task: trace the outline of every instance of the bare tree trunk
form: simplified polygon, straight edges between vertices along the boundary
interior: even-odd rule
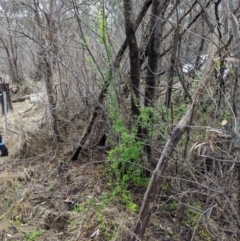
[[[51,64],[49,63],[49,59],[48,54],[44,51],[43,47],[41,50],[40,48],[40,55],[41,59],[40,60],[42,64],[43,68],[42,70],[45,78],[46,87],[49,105],[49,111],[51,116],[52,126],[55,135],[57,140],[60,138],[58,129],[57,118],[56,106],[56,102],[54,98],[53,83],[53,78]],[[35,19],[39,26],[38,34],[39,40],[42,46],[46,45],[43,35],[42,23],[41,18],[39,14],[38,3],[34,0],[35,12]],[[53,1],[55,0],[51,0],[50,3],[50,11],[48,15],[45,14],[49,19],[53,16],[51,16],[53,9]],[[47,26],[50,28],[51,26],[52,25]],[[49,29],[50,31],[50,35],[51,33],[51,29]],[[52,38],[53,41],[53,35],[51,38]],[[48,23],[50,23],[49,20]]]
[[[205,26],[205,22],[203,18],[201,19],[202,29],[200,44],[198,49],[196,61],[195,66],[195,67],[198,71],[201,67],[202,66],[201,61],[201,56],[200,56],[202,53],[205,41],[204,34],[205,36],[205,29],[204,31]]]
[[[175,75],[175,69],[179,67],[175,64],[177,63],[176,57],[177,59],[178,42],[180,41],[179,37],[180,25],[179,27],[178,9],[179,0],[177,0],[176,5],[176,10],[177,24],[174,32],[173,39],[173,44],[171,56],[170,63],[170,67],[167,73],[167,84],[165,98],[165,104],[168,109],[170,107],[172,90],[173,83],[173,79]]]
[[[229,0],[229,5],[231,13],[231,18],[233,34],[233,42],[234,46],[233,53],[234,53],[236,58],[239,59],[240,59],[240,45],[239,32],[239,28],[237,20],[233,12],[234,12],[234,2],[233,0]],[[233,104],[234,104],[235,115],[237,119],[237,127],[235,127],[238,131],[240,128],[240,61],[239,61],[236,68],[235,72],[236,84],[235,89],[236,89],[234,97],[233,96],[234,100]]]
[[[124,6],[124,10],[125,28],[126,36],[129,48],[130,66],[130,72],[132,92],[131,102],[132,108],[133,116],[138,116],[140,112],[139,111],[139,94],[140,72],[140,63],[138,47],[137,40],[135,34],[134,22],[133,15],[132,4],[132,0],[123,0]]]
[[[18,57],[17,50],[18,46],[16,40],[16,36],[14,36],[12,35],[16,33],[14,32],[12,32],[8,16],[5,13],[6,21],[7,19],[9,37],[9,42],[10,56],[9,54],[10,59],[9,62],[11,62],[12,69],[11,67],[10,72],[12,74],[13,82],[18,84],[22,82],[23,78],[23,76],[20,76],[20,73],[18,65]]]
[[[59,136],[57,120],[56,103],[56,102],[54,99],[54,94],[52,82],[52,70],[49,62],[48,61],[47,56],[44,56],[43,60],[44,62],[45,71],[44,71],[46,86],[47,93],[49,105],[49,109],[51,117],[53,130],[57,140],[59,140],[60,136]]]
[[[1,43],[2,41],[3,47],[6,53],[9,66],[10,72],[11,78],[12,76],[13,83],[18,84],[19,84],[22,82],[18,79],[17,75],[14,65],[13,61],[12,60],[11,54],[9,50],[9,48],[7,44],[3,39],[1,36],[0,39]]]
[[[149,44],[148,64],[148,68],[146,76],[146,80],[145,99],[145,106],[152,106],[152,102],[154,99],[155,91],[156,79],[158,68],[158,64],[159,60],[158,55],[160,39],[160,25],[161,21],[159,17],[162,10],[161,7],[162,7],[161,2],[160,0],[153,0],[152,9],[151,21],[150,32],[151,34]]]
[[[215,71],[216,80],[220,81],[219,82],[219,87],[217,88],[217,92],[216,92],[218,100],[218,107],[220,107],[222,101],[222,97],[225,93],[225,81],[223,77],[225,61],[221,59],[221,54],[220,52],[219,56],[221,60],[220,61],[220,69]],[[219,0],[213,4],[215,4],[215,16],[217,23],[217,30],[219,41],[219,46],[223,44],[223,37],[221,29],[221,25],[222,25],[220,21],[219,10],[218,8],[221,2],[221,0]]]
[[[56,9],[56,1],[54,0],[50,0],[49,9],[49,14],[45,14],[45,15],[47,19],[48,27],[48,31],[49,41],[51,46],[51,50],[54,55],[57,56],[59,51],[58,42],[58,31],[56,25],[56,17],[54,13],[54,9]],[[55,70],[56,64],[57,62],[55,58],[52,58],[52,69]]]
[[[162,11],[162,6],[163,2],[159,0],[153,0],[151,13],[150,28],[150,38],[148,48],[148,62],[146,78],[145,83],[146,81],[145,90],[145,96],[144,103],[145,107],[152,107],[155,96],[155,92],[156,80],[158,76],[159,56],[160,32],[161,22],[160,15]],[[141,129],[143,130],[139,130],[139,135],[140,133],[141,138],[146,139],[146,138],[148,134],[148,130],[145,128]],[[146,143],[145,148],[146,153],[148,156],[148,158],[151,158],[151,148],[150,143]]]
[[[146,0],[144,3],[142,8],[138,16],[134,25],[134,30],[135,32],[138,28],[140,24],[148,9],[152,3],[152,0]],[[120,49],[117,54],[116,58],[114,62],[114,69],[119,68],[120,63],[125,52],[128,46],[128,42],[126,37]]]

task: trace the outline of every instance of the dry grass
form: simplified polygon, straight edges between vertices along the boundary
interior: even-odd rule
[[[9,149],[9,157],[0,158],[0,240],[13,241],[19,240],[30,241],[55,241],[66,240],[70,241],[101,240],[106,241],[110,240],[121,241],[134,225],[135,214],[131,213],[121,201],[121,197],[113,199],[109,198],[112,188],[107,177],[107,169],[104,163],[106,156],[95,149],[84,151],[79,157],[82,163],[69,161],[73,148],[78,141],[83,129],[87,122],[86,115],[81,115],[76,111],[57,107],[60,119],[59,124],[63,124],[63,128],[67,127],[67,132],[62,132],[62,143],[57,143],[52,133],[49,121],[46,103],[44,101],[35,105],[28,102],[14,103],[14,112],[8,114],[8,121],[9,137],[3,136],[3,140]],[[196,200],[202,200],[205,195],[200,195],[203,190],[183,180],[185,191],[179,189],[179,181],[170,178],[165,185],[167,190],[163,191],[157,202],[146,232],[144,240],[154,241],[168,237],[177,237],[177,240],[186,240],[186,237],[191,238],[193,217],[192,219],[189,206],[191,202],[194,208]],[[176,177],[176,165],[181,168],[185,178],[191,179],[193,174],[199,179],[205,176],[199,175],[203,170],[200,165],[202,159],[196,154],[190,153],[187,157],[187,167],[181,160],[181,153],[175,152],[177,163],[173,162],[169,164],[168,174],[172,177]],[[210,200],[216,201],[223,205],[214,211],[211,217],[211,223],[215,230],[223,230],[218,225],[225,222],[224,229],[235,231],[232,222],[231,215],[221,216],[227,212],[231,213],[225,203],[213,192]],[[212,172],[208,172],[209,178],[221,186],[232,177],[232,164],[226,165],[225,178],[220,180],[215,173],[219,170],[213,162],[211,168]],[[89,145],[96,144],[101,133],[107,128],[104,119],[100,116],[96,123]],[[222,143],[220,148],[219,141],[212,143],[209,139],[210,146],[218,146],[222,151],[218,153],[222,155],[230,148]],[[204,134],[198,135],[192,132],[192,142],[206,142]],[[143,189],[135,191],[135,202],[140,203],[144,193]],[[212,234],[201,227],[208,239]],[[3,117],[0,121],[0,129],[3,134]],[[228,240],[236,241],[235,233],[231,233],[232,237]],[[210,155],[216,155],[216,147],[214,153],[209,150]],[[234,195],[230,200],[236,204]],[[222,241],[227,236],[222,232]],[[187,221],[190,225],[184,225],[183,220]],[[186,219],[187,210],[191,215]],[[160,143],[156,143],[158,152]],[[157,159],[161,153],[156,153]]]
[[[46,163],[39,162],[30,168],[23,168],[20,161],[17,166],[20,170],[16,173],[6,172],[2,173],[0,177],[3,182],[0,190],[1,194],[0,219],[0,231],[10,235],[17,240],[17,237],[24,237],[25,233],[30,233],[34,230],[40,230],[44,233],[35,240],[46,240],[46,236],[51,240],[67,240],[71,241],[82,240],[86,240],[91,237],[95,240],[122,240],[122,236],[133,222],[133,218],[118,204],[110,203],[106,205],[102,205],[102,195],[109,190],[104,181],[105,177],[104,168],[96,170],[92,165],[81,166],[71,165],[67,163],[61,163],[61,165],[48,164],[46,169],[45,167]],[[15,235],[8,232],[13,226],[17,230]],[[76,204],[69,206],[65,201],[70,200]]]
[[[109,191],[109,187],[106,177],[106,171],[104,166],[97,166],[88,164],[84,165],[69,162],[69,157],[71,153],[73,145],[72,140],[78,140],[79,136],[79,129],[83,127],[84,121],[80,118],[73,121],[70,130],[71,135],[66,137],[62,143],[56,143],[51,131],[48,115],[46,110],[46,106],[44,102],[34,105],[27,102],[14,103],[14,111],[8,114],[8,137],[3,135],[3,140],[9,150],[9,156],[0,160],[0,240],[6,240],[57,241],[63,240],[76,241],[92,239],[95,240],[122,240],[122,236],[133,223],[133,218],[125,209],[124,205],[117,203],[110,203],[102,204],[102,197]],[[85,162],[105,160],[105,156],[94,151],[93,153],[81,155]],[[4,119],[0,120],[0,129],[3,134],[3,127]],[[70,200],[74,202],[73,206],[67,204],[65,200]]]

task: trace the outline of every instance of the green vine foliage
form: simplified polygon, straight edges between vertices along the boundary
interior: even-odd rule
[[[114,171],[116,176],[119,181],[133,181],[134,183],[138,183],[138,178],[140,178],[142,171],[140,164],[140,158],[141,144],[136,138],[136,132],[127,130],[124,126],[121,117],[119,116],[113,126],[112,130],[119,138],[119,144],[117,145],[109,151],[108,159],[111,160]]]
[[[100,9],[102,10],[97,11],[96,16],[97,20],[98,32],[98,42],[104,46],[106,55],[105,60],[106,58],[107,66],[107,70],[104,71],[104,82],[103,84],[106,89],[108,85],[109,87],[109,83],[112,82],[112,50],[111,45],[110,45],[108,40],[107,25],[107,20],[105,14],[104,9]]]
[[[154,132],[153,123],[156,122],[156,118],[155,111],[153,107],[141,107],[140,110],[140,115],[138,117],[138,125],[143,129],[147,130],[148,136],[148,138],[151,138],[153,136]]]
[[[107,23],[103,10],[101,10],[97,13],[98,27],[98,35],[99,37],[98,41],[102,44],[106,44],[107,42],[107,33],[106,31],[107,27]]]
[[[148,182],[148,178],[144,177],[144,167],[141,158],[141,152],[145,141],[141,141],[137,138],[139,125],[147,129],[150,129],[151,121],[151,116],[153,116],[153,110],[150,108],[141,108],[139,117],[135,118],[133,122],[134,123],[131,128],[127,128],[124,124],[124,116],[120,112],[117,106],[114,101],[114,97],[109,97],[108,101],[109,105],[109,109],[110,117],[112,125],[111,133],[109,134],[109,138],[113,137],[114,140],[112,144],[112,149],[108,153],[108,160],[110,164],[109,172],[112,179],[113,187],[112,192],[113,196],[120,196],[122,201],[126,206],[129,210],[135,212],[138,206],[133,202],[133,195],[131,192],[131,186],[146,186]]]

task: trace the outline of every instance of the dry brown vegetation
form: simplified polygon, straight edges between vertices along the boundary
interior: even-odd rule
[[[235,241],[240,240],[240,172],[239,160],[240,138],[240,50],[239,35],[240,9],[239,0],[201,0],[111,0],[95,1],[73,0],[30,0],[12,1],[0,1],[1,28],[0,43],[0,80],[9,79],[14,110],[8,113],[8,136],[4,135],[3,122],[5,118],[0,119],[0,132],[9,150],[9,156],[0,160],[0,241],[61,241],[99,240],[108,241],[153,241],[157,240],[166,241]],[[40,98],[38,103],[28,101],[37,92]]]
[[[0,158],[0,240],[13,241],[17,240],[32,241],[52,241],[67,240],[71,241],[90,240],[122,240],[133,226],[136,219],[136,214],[126,207],[121,198],[112,198],[108,195],[112,192],[111,181],[107,176],[108,170],[105,164],[106,158],[106,153],[96,148],[90,148],[82,152],[77,162],[71,162],[70,157],[75,144],[70,142],[67,135],[62,141],[56,143],[45,118],[46,125],[42,125],[43,117],[47,118],[45,105],[44,101],[33,104],[27,102],[14,103],[14,111],[8,114],[9,126],[9,136],[3,139],[9,149],[10,157]],[[204,155],[220,158],[231,152],[231,138],[219,129],[211,129],[207,131],[192,130],[191,135],[191,148],[188,153],[186,159],[182,160],[181,148],[183,142],[173,158],[178,161],[170,163],[167,176],[156,201],[148,228],[145,235],[144,240],[191,240],[192,236],[200,240],[215,240],[215,234],[220,235],[221,240],[238,240],[236,236],[235,225],[231,216],[224,216],[225,213],[233,213],[229,203],[236,205],[236,196],[231,195],[231,201],[221,194],[218,187],[223,187],[228,183],[232,193],[236,192],[232,179],[234,171],[233,163],[222,163],[213,160],[203,161]],[[134,202],[140,206],[145,188],[133,186]],[[75,127],[82,128],[86,121],[79,119],[75,121]],[[196,119],[195,122],[200,126],[204,124],[204,120]],[[203,206],[209,207],[203,212]],[[208,178],[203,174],[208,172]],[[159,156],[158,150],[154,155]],[[76,131],[76,141],[78,136]],[[180,177],[178,173],[183,173]]]
[[[74,146],[67,139],[56,144],[47,124],[42,127],[41,122],[45,113],[45,102],[41,102],[33,104],[26,102],[14,103],[14,111],[8,114],[9,130],[9,136],[3,139],[9,150],[9,156],[5,158],[1,158],[0,171],[0,240],[87,240],[91,238],[98,240],[107,240],[107,237],[112,237],[116,236],[116,240],[121,240],[122,234],[129,224],[132,224],[133,219],[125,209],[124,205],[117,203],[109,203],[105,206],[101,199],[103,194],[109,192],[109,184],[107,179],[104,164],[106,155],[96,150],[84,153],[81,157],[84,164],[80,165],[79,162],[70,162],[69,158]],[[102,165],[95,165],[94,162],[103,163]]]

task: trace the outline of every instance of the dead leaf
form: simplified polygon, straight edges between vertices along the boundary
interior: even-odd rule
[[[91,238],[95,236],[98,237],[100,233],[100,230],[98,229],[94,231],[90,237],[91,237]]]

